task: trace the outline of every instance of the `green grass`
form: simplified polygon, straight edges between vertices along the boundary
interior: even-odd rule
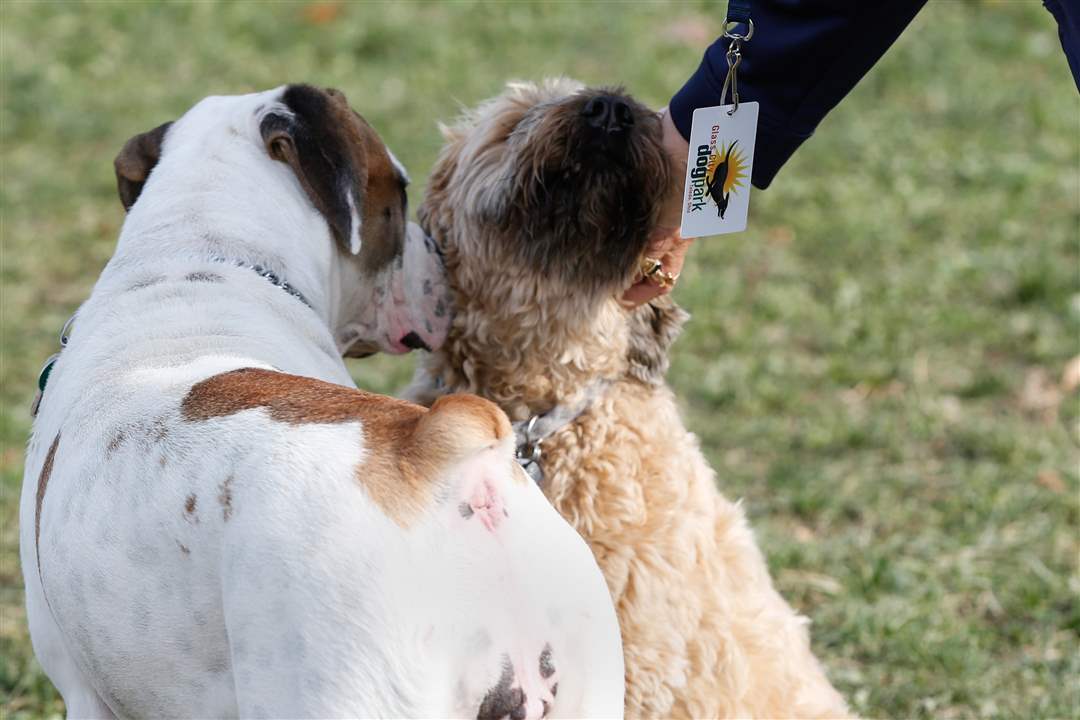
[[[1077,573],[1080,412],[1076,391],[1061,379],[1068,360],[1080,353],[1080,106],[1050,17],[1036,0],[990,3],[937,0],[783,171],[771,190],[753,196],[749,232],[697,242],[676,296],[695,316],[675,349],[671,379],[728,495],[743,498],[784,596],[813,619],[815,648],[858,713],[876,717],[1078,717],[1080,702],[1080,578]],[[35,376],[62,323],[87,294],[112,249],[122,216],[110,162],[126,137],[177,116],[203,95],[263,90],[289,80],[342,87],[418,178],[411,196],[417,202],[440,143],[434,123],[497,91],[505,80],[566,73],[593,83],[622,83],[650,104],[661,106],[696,66],[701,51],[721,27],[722,7],[714,3],[382,4],[57,4],[4,2],[0,7],[2,96],[0,439],[0,714],[17,718],[59,714],[63,707],[34,660],[24,623],[17,553],[17,500]],[[392,392],[410,375],[410,361],[379,358],[352,366],[363,387]]]

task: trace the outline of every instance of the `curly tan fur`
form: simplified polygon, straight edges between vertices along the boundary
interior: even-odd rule
[[[511,182],[519,193],[545,193],[546,187],[529,186],[515,175],[526,146],[532,162],[567,162],[542,156],[543,147],[556,148],[564,158],[568,141],[551,133],[563,133],[579,98],[597,94],[565,80],[540,85],[514,85],[446,131],[448,142],[433,173],[420,219],[444,250],[458,308],[448,342],[420,366],[411,395],[426,402],[445,392],[470,391],[492,399],[517,421],[559,404],[573,405],[599,377],[613,384],[585,413],[544,442],[544,491],[559,511],[587,539],[605,575],[620,619],[626,658],[626,712],[629,717],[680,717],[837,718],[849,712],[810,650],[806,619],[796,614],[776,592],[741,508],[723,497],[693,435],[683,426],[672,393],[663,383],[668,350],[686,315],[666,298],[629,312],[615,300],[632,279],[633,268],[615,267],[616,282],[572,285],[521,260],[518,245],[546,241],[520,224],[530,218],[498,216],[501,188],[491,184]],[[603,191],[586,183],[577,211],[587,227],[627,225],[621,229],[639,254],[656,217],[603,216],[612,207],[587,194]],[[635,128],[633,158],[623,170],[671,180],[659,154],[659,132],[644,120]],[[604,247],[595,237],[579,237],[581,248]],[[597,249],[595,257],[575,262],[608,262],[611,254]],[[658,199],[660,187],[641,188],[643,195]],[[543,114],[561,114],[560,122],[544,124]]]

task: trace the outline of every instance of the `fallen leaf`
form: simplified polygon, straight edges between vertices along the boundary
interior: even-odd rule
[[[304,18],[310,23],[316,25],[323,25],[334,21],[339,17],[344,5],[340,2],[325,1],[327,2],[316,2],[308,4],[303,11]]]
[[[1065,492],[1067,488],[1060,475],[1056,471],[1047,469],[1038,472],[1036,480],[1039,485],[1055,493],[1060,494]]]
[[[766,237],[768,242],[774,245],[781,246],[788,246],[792,244],[795,238],[794,230],[788,226],[774,226],[766,229]]]

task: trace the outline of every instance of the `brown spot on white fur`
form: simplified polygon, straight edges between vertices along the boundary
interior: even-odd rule
[[[106,448],[106,454],[110,455],[116,452],[126,440],[126,434],[123,430],[115,432],[117,433],[108,441]]]
[[[47,453],[39,476],[35,506],[35,550],[39,575],[41,570],[40,563],[40,534],[41,512],[44,498],[53,467],[56,453],[60,439],[60,435],[58,432]]]
[[[148,431],[148,438],[151,442],[158,443],[163,442],[168,436],[169,430],[168,421],[162,417],[158,417],[151,424]]]
[[[180,405],[186,421],[204,421],[255,408],[264,408],[274,421],[295,425],[328,423],[361,422],[368,452],[356,471],[359,483],[386,514],[404,527],[430,500],[433,483],[449,465],[509,437],[513,433],[507,418],[493,403],[470,394],[449,395],[439,399],[430,410],[411,403],[314,379],[261,369],[246,368],[215,375],[194,385]]]
[[[188,495],[185,501],[184,509],[185,517],[190,521],[198,523],[198,518],[195,514],[197,506],[197,496],[193,493]]]
[[[227,522],[231,517],[233,511],[232,500],[232,491],[231,486],[236,476],[230,474],[222,484],[218,499],[222,507],[223,517],[223,521]]]

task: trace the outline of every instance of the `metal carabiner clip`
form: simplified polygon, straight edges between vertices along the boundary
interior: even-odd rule
[[[737,33],[731,32],[731,28],[742,23],[731,21],[725,21],[723,29],[723,36],[736,41],[749,41],[752,37],[754,33],[754,24],[752,19],[748,19],[746,24],[748,28],[745,35]]]
[[[724,23],[724,37],[729,38],[731,42],[726,53],[726,59],[728,67],[728,72],[725,77],[721,93],[721,105],[726,101],[729,86],[731,90],[732,106],[727,112],[730,117],[737,111],[739,104],[739,97],[737,81],[737,71],[742,59],[741,54],[741,44],[750,40],[754,33],[754,24],[751,18],[747,20],[747,31],[745,35],[733,32],[731,28],[739,23],[728,21]]]

